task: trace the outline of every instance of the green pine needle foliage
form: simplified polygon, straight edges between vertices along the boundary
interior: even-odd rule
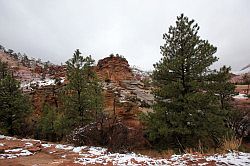
[[[230,131],[226,124],[226,120],[230,110],[228,102],[232,95],[234,88],[228,81],[229,68],[224,67],[220,71],[212,70],[209,67],[219,59],[214,56],[217,49],[206,40],[202,40],[198,34],[199,26],[192,20],[190,20],[182,14],[177,19],[175,27],[170,25],[169,32],[163,35],[165,42],[161,49],[161,53],[163,56],[159,62],[154,65],[153,78],[155,88],[154,92],[156,103],[153,107],[154,111],[144,116],[144,121],[146,125],[146,132],[149,139],[154,146],[161,149],[166,149],[170,148],[184,151],[188,148],[197,148],[202,144],[204,148],[219,147],[224,135]]]
[[[93,68],[94,60],[89,56],[82,56],[79,50],[77,49],[74,54],[72,58],[66,62],[67,66],[67,78],[69,82],[64,89],[63,94],[64,114],[69,127],[71,129],[77,126],[82,125],[82,126],[96,119],[99,114],[103,108],[103,100],[102,89],[101,85]]]
[[[1,118],[0,125],[0,129],[3,133],[11,135],[20,135],[23,133],[22,129],[25,125],[25,120],[27,117],[31,112],[31,105],[28,97],[22,94],[20,90],[20,83],[14,78],[12,73],[10,71],[7,66],[8,66],[7,63],[0,61],[0,120]]]

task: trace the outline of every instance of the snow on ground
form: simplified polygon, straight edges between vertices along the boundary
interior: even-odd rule
[[[39,79],[37,79],[27,83],[28,82],[22,82],[21,84],[21,88],[26,89],[24,88],[28,89],[32,89],[31,87],[32,85],[35,86],[37,85],[39,87],[51,85],[55,85],[55,79],[47,78],[43,80]],[[59,78],[62,80],[59,82],[63,83],[65,79],[64,77]]]
[[[205,158],[209,161],[213,160],[218,162],[217,166],[218,165],[223,165],[223,163],[227,163],[228,165],[245,166],[250,165],[250,155],[249,153],[235,152],[230,152],[232,153],[228,153],[224,155],[215,155]],[[222,164],[219,164],[220,163]]]
[[[75,147],[66,145],[59,144],[54,147],[58,149],[69,150],[71,150]]]
[[[103,153],[103,148],[102,150],[98,148],[99,149],[95,149],[96,151],[100,151],[101,155],[96,155],[95,156],[96,152],[94,152],[94,158],[92,155],[80,153],[80,157],[76,159],[75,163],[84,164],[82,165],[93,164],[97,164],[97,163],[105,165],[109,163],[111,163],[114,165],[125,165],[123,166],[130,165],[165,165],[190,165],[192,162],[194,166],[195,164],[193,163],[199,163],[198,165],[207,165],[212,162],[216,162],[216,165],[226,165],[245,166],[250,165],[250,154],[248,153],[237,152],[233,152],[223,155],[218,155],[216,154],[212,156],[200,156],[191,154],[177,155],[172,155],[170,158],[166,159],[161,159],[151,158],[147,156],[142,155],[133,153],[124,154],[114,153]]]
[[[53,145],[55,144],[41,144],[44,148],[48,148],[52,146]]]
[[[12,140],[18,140],[16,138],[2,135],[0,135],[0,141],[1,139]]]
[[[33,141],[37,142],[41,142],[40,143],[42,142],[40,140],[30,139],[29,139],[24,138],[20,140],[23,142],[35,142]],[[12,136],[12,138],[13,138],[13,137]]]
[[[250,165],[250,153],[236,152],[231,152],[224,154],[205,155],[197,154],[193,154],[173,155],[167,158],[155,158],[143,155],[132,153],[121,154],[119,153],[110,153],[106,148],[89,146],[85,146],[75,147],[71,145],[55,144],[44,143],[40,145],[42,146],[43,152],[53,155],[57,155],[63,159],[70,159],[72,162],[84,165],[94,165],[98,164],[103,165],[117,165],[122,166],[131,165],[135,166],[144,165],[172,165],[176,166],[183,165],[196,165],[200,166],[207,165],[226,165],[245,166]],[[0,159],[10,159],[19,157],[23,156],[27,156],[35,154],[36,152],[32,153],[26,148],[35,145],[30,142],[36,142],[40,140],[36,140],[26,139],[27,141],[25,142],[23,147],[21,147],[10,149],[6,149],[0,155]],[[22,140],[11,137],[0,135],[0,146],[5,146],[5,143],[9,142],[24,141],[25,139],[22,139]],[[71,154],[74,156],[70,158]],[[60,151],[60,153],[56,152]]]
[[[27,147],[29,147],[33,146],[33,144],[29,142],[25,143],[26,148]]]
[[[145,156],[133,153],[124,154],[114,153],[104,153],[99,155],[95,155],[98,150],[97,148],[96,151],[94,153],[88,154],[80,153],[80,157],[76,159],[75,163],[83,164],[84,165],[91,164],[95,164],[97,163],[105,165],[109,163],[111,163],[114,165],[165,165],[171,163],[166,159],[155,159]],[[103,151],[99,152],[102,153]]]
[[[72,151],[76,153],[80,153],[83,149],[87,149],[89,147],[85,146],[81,146],[83,147],[75,147]]]
[[[239,99],[248,99],[247,95],[245,94],[239,94],[235,96],[232,98]]]
[[[29,151],[21,148],[18,148],[16,149],[5,150],[3,154],[0,154],[0,159],[6,159],[4,158],[10,159],[15,158],[21,156],[28,156],[34,154]]]

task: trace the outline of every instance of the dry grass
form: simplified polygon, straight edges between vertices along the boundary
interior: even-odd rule
[[[191,154],[204,154],[204,148],[200,140],[199,141],[198,147],[194,149],[195,148],[187,148],[183,151],[186,153]]]
[[[173,155],[175,154],[173,150],[169,149],[168,150],[162,151],[161,154],[163,158],[169,158]]]
[[[227,151],[238,151],[240,146],[241,146],[242,140],[243,139],[239,139],[234,136],[228,137],[228,136],[223,139],[222,144],[220,148],[210,148],[208,149],[204,147],[200,141],[197,148],[188,148],[184,149],[184,153],[189,154],[201,155],[208,154],[212,154],[212,155],[217,153],[224,154],[229,152]],[[175,154],[174,150],[169,149],[164,151],[158,152],[160,151],[154,150],[144,149],[146,150],[139,150],[135,152],[152,157],[157,158],[169,158],[173,155]]]
[[[239,147],[241,146],[242,140],[243,139],[239,139],[235,137],[237,136],[234,136],[230,137],[226,137],[224,138],[223,143],[221,147],[221,150],[225,152],[230,151],[238,151]]]
[[[169,158],[173,155],[175,154],[173,150],[169,149],[170,150],[165,150],[160,152],[156,150],[150,150],[146,149],[148,150],[137,150],[136,153],[137,153],[151,157],[158,158]]]

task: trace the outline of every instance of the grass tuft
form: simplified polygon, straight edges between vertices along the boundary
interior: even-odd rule
[[[233,136],[229,137],[225,137],[222,144],[221,149],[221,150],[225,152],[230,151],[238,151],[240,146],[241,146],[242,140],[241,138],[236,138],[236,136]]]

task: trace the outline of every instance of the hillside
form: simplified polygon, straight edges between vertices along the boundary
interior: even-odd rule
[[[199,164],[202,165],[245,164],[250,162],[250,158],[248,153],[234,152],[222,155],[218,154],[212,155],[189,154],[179,155],[168,155],[163,158],[156,158],[133,153],[122,154],[122,152],[147,149],[151,147],[150,143],[146,140],[143,133],[144,127],[139,118],[142,112],[146,113],[153,111],[151,107],[154,103],[154,97],[152,93],[152,88],[151,72],[146,72],[135,67],[131,67],[126,59],[120,56],[110,56],[98,61],[97,65],[92,67],[91,70],[95,71],[101,84],[104,97],[104,115],[107,115],[101,125],[104,131],[110,131],[106,136],[100,135],[100,129],[99,124],[92,123],[82,128],[78,128],[71,133],[63,143],[69,142],[78,145],[82,138],[80,137],[83,132],[88,141],[87,145],[96,145],[96,140],[107,138],[107,149],[93,146],[75,147],[71,145],[65,145],[29,139],[19,139],[12,137],[0,136],[0,164],[5,165],[8,163],[14,164],[19,163],[25,165],[43,164],[46,165],[94,165],[98,164],[103,165],[179,165]],[[1,51],[0,56],[2,61],[8,62],[9,67],[13,71],[15,76],[21,83],[22,92],[29,95],[32,100],[34,111],[29,119],[32,126],[39,122],[39,117],[42,116],[42,109],[45,103],[51,106],[58,108],[63,104],[60,100],[60,92],[68,82],[66,75],[66,66],[55,65],[29,59],[25,61],[18,59],[7,53]],[[235,96],[235,107],[240,108],[248,114],[250,106],[249,99],[241,95]],[[59,82],[55,81],[59,78]],[[117,151],[121,153],[113,153]],[[120,147],[124,148],[121,151]]]
[[[154,97],[152,96],[150,86],[143,83],[144,78],[149,79],[145,73],[135,68],[132,69],[125,58],[117,56],[107,57],[98,61],[97,66],[94,66],[93,68],[101,82],[104,96],[104,112],[113,116],[115,116],[117,121],[130,127],[141,133],[142,127],[138,117],[141,112],[153,111],[149,107],[154,103]],[[22,91],[30,96],[32,100],[32,105],[35,110],[31,119],[32,123],[36,123],[42,113],[41,109],[45,103],[56,107],[60,106],[59,93],[67,82],[65,66],[59,66],[51,64],[46,69],[42,66],[43,62],[35,65],[27,67],[22,65],[19,60],[12,58],[8,53],[3,53],[2,56],[9,61],[7,61],[11,68],[14,69],[14,73],[16,77],[21,83]],[[60,78],[61,85],[55,84],[55,78]],[[13,67],[9,64],[14,64]],[[138,137],[142,137],[142,133],[141,135]]]
[[[0,51],[0,58],[2,61],[7,62],[10,66],[11,67],[18,67],[19,65],[17,60],[10,56],[6,53],[2,51]],[[24,68],[24,66],[19,66],[22,68]]]

